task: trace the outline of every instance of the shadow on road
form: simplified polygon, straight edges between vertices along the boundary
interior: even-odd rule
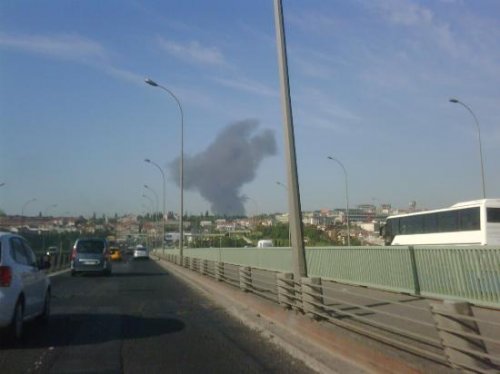
[[[49,322],[44,326],[28,322],[25,326],[25,332],[23,340],[15,344],[10,344],[2,341],[1,348],[25,349],[33,348],[60,347],[78,345],[97,344],[117,340],[132,340],[152,337],[179,332],[185,328],[184,322],[175,318],[149,318],[129,315],[107,314],[60,314],[51,316]]]

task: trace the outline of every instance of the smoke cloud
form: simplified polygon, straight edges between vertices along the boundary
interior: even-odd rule
[[[201,196],[211,203],[211,211],[216,214],[225,215],[245,215],[244,203],[247,197],[240,195],[240,190],[243,185],[252,181],[255,177],[258,166],[265,157],[276,154],[276,142],[273,131],[268,129],[254,135],[259,123],[255,120],[244,120],[229,125],[219,133],[215,140],[203,151],[193,156],[184,156],[184,189],[189,190],[197,190]],[[170,174],[179,186],[179,158],[169,164]]]

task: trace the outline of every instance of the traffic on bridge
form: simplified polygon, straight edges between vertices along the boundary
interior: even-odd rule
[[[72,277],[68,271],[51,278],[52,298],[50,317],[46,324],[40,324],[35,321],[26,323],[22,341],[2,340],[0,351],[0,367],[4,373],[161,373],[174,372],[192,373],[209,372],[275,372],[279,373],[302,372],[313,372],[302,363],[277,347],[271,342],[227,315],[217,304],[173,276],[152,259],[135,259],[127,255],[123,261],[113,263],[113,273],[108,277],[98,274],[83,274]]]
[[[0,6],[0,126],[0,374],[9,373],[418,373],[500,373],[500,135],[498,123],[500,118],[500,3],[493,1],[395,0],[322,1],[271,0],[265,1],[203,0],[48,1],[4,1]]]

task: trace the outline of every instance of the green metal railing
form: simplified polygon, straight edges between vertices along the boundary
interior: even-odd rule
[[[500,307],[500,247],[429,247],[394,246],[390,247],[318,247],[305,249],[309,276],[320,277],[340,282],[386,290],[440,298],[447,298],[467,301],[480,305]],[[184,249],[185,256],[233,264],[283,272],[288,272],[292,269],[290,248],[278,248],[208,248]],[[177,253],[177,250],[168,250],[168,253]]]

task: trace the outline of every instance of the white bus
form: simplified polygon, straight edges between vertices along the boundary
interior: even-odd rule
[[[457,203],[449,208],[391,216],[387,218],[386,223],[380,231],[386,245],[500,245],[500,199],[484,199],[473,201]]]

